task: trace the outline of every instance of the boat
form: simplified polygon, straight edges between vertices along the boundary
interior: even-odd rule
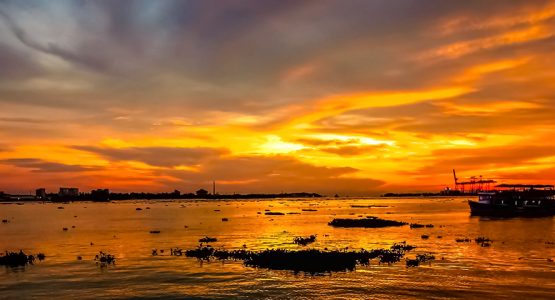
[[[468,200],[472,216],[509,217],[543,217],[555,215],[555,191],[553,185],[533,184],[503,184],[495,186],[494,190],[478,192],[478,201]]]

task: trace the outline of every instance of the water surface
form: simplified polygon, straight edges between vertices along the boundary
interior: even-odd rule
[[[0,219],[9,219],[9,223],[0,225],[0,250],[23,250],[30,253],[45,252],[46,260],[24,268],[0,268],[0,298],[15,299],[27,298],[92,299],[101,297],[122,298],[338,298],[351,299],[364,298],[397,299],[401,298],[428,299],[488,297],[492,299],[555,298],[555,263],[548,261],[555,257],[555,226],[553,218],[522,218],[494,220],[470,216],[465,198],[366,199],[297,199],[210,201],[206,200],[128,201],[113,203],[74,202],[67,204],[30,202],[23,205],[11,204],[0,205]],[[405,241],[418,247],[406,256],[412,258],[418,253],[432,252],[437,258],[434,262],[415,268],[407,268],[403,262],[395,264],[362,266],[353,271],[314,276],[246,267],[240,262],[200,262],[192,258],[169,256],[169,249],[175,247],[187,249],[197,247],[199,238],[206,236],[218,237],[213,246],[236,250],[244,246],[252,250],[271,248],[303,249],[291,241],[296,236],[306,236],[317,233],[317,242],[308,246],[319,249],[358,249],[386,248],[397,242]],[[374,216],[413,223],[434,224],[434,228],[411,229],[407,226],[376,229],[330,227],[326,224],[335,217],[355,217]],[[99,251],[111,253],[117,257],[115,266],[101,267],[92,260]],[[475,243],[456,243],[455,238],[473,238],[484,235],[494,241],[490,247],[482,247]],[[264,210],[301,213],[281,216],[264,216]],[[387,207],[352,207],[352,205],[378,205]],[[158,249],[159,256],[152,256],[152,249]],[[150,230],[159,230],[161,234],[150,234]],[[424,234],[431,236],[426,240],[420,237]],[[312,208],[318,211],[301,211]]]

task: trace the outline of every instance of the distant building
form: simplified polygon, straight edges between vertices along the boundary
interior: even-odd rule
[[[36,189],[35,195],[37,199],[45,199],[46,197],[46,192],[45,188],[40,188]]]
[[[60,187],[58,195],[61,197],[69,197],[78,196],[79,194],[79,190],[78,188],[74,188]]]

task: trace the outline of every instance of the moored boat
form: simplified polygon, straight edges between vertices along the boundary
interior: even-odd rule
[[[478,201],[468,200],[471,211],[471,215],[476,216],[511,217],[523,216],[526,217],[536,217],[551,216],[555,215],[555,191],[553,185],[525,184],[502,184],[497,186],[495,190],[478,193]]]

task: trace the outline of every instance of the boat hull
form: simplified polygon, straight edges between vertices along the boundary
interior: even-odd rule
[[[476,201],[468,200],[472,216],[481,216],[504,217],[544,217],[551,216],[555,215],[555,207],[551,206],[524,206],[522,207],[506,205],[499,205],[480,203]]]

